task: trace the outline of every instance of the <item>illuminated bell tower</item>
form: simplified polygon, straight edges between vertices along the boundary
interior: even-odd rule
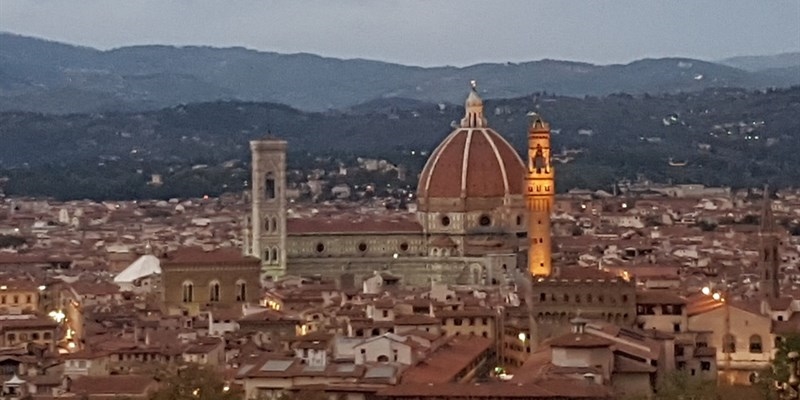
[[[551,217],[554,200],[554,172],[551,162],[551,145],[549,124],[543,121],[538,114],[530,113],[531,121],[528,132],[528,171],[525,179],[526,185],[526,205],[528,212],[528,238],[529,242],[528,257],[528,264],[529,272],[534,276],[550,276],[552,272]]]

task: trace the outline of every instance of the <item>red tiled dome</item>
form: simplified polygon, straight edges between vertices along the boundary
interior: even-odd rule
[[[421,174],[418,186],[418,204],[423,212],[431,207],[431,199],[442,199],[444,204],[453,203],[449,200],[458,200],[462,204],[470,204],[470,200],[487,199],[501,199],[509,195],[521,195],[523,191],[523,181],[525,174],[525,166],[514,148],[496,132],[488,127],[483,111],[483,104],[473,80],[472,88],[465,102],[465,116],[461,121],[460,127],[450,134],[432,153]],[[488,204],[479,200],[478,203]]]
[[[524,164],[512,146],[493,130],[485,127],[475,128],[463,127],[455,130],[434,150],[422,171],[418,186],[418,198],[423,201],[433,198],[451,198],[449,199],[503,197],[509,195],[521,195],[523,191],[523,181],[525,174]]]

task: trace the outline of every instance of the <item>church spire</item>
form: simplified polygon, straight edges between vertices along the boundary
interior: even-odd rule
[[[481,128],[487,126],[487,122],[483,112],[483,102],[477,92],[477,84],[475,80],[470,81],[471,89],[465,103],[465,116],[461,121],[461,128]]]

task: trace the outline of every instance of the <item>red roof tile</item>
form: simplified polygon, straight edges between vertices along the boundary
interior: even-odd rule
[[[260,260],[257,258],[243,255],[241,250],[234,248],[218,248],[210,251],[206,251],[198,247],[186,247],[167,254],[161,265],[184,265],[191,264],[196,265],[233,264],[239,265],[252,264],[259,264]]]

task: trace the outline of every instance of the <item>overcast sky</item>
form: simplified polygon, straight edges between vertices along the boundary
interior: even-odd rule
[[[0,0],[0,30],[105,49],[136,44],[154,44],[236,46],[286,53],[305,52],[343,58],[364,58],[418,65],[465,65],[483,62],[523,61],[548,58],[602,63],[623,63],[646,57],[680,56],[712,60],[738,55],[762,55],[800,50],[800,0],[672,0],[668,1],[622,0],[605,1],[459,0],[402,0],[388,1],[366,0],[275,1],[259,0]]]

